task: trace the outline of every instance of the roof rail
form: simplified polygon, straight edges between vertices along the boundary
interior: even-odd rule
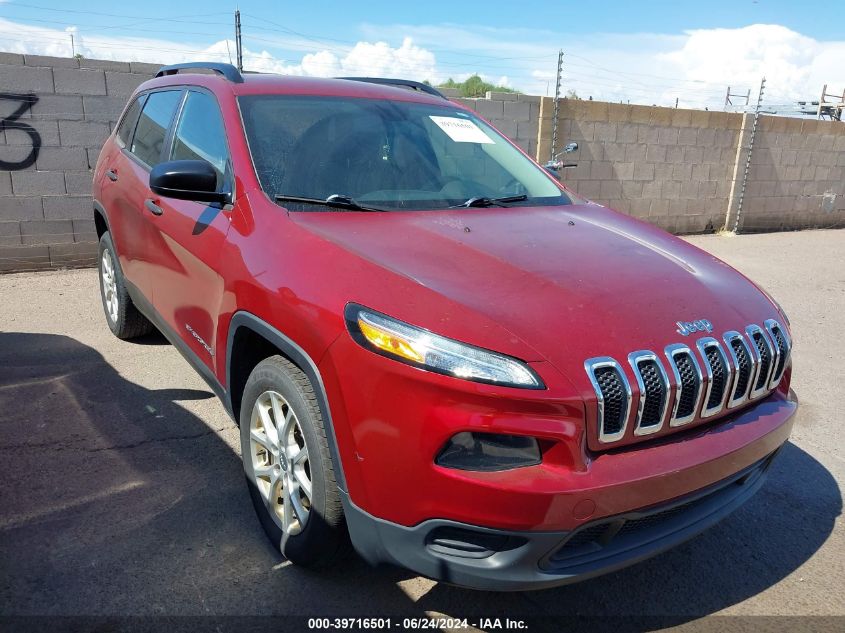
[[[444,99],[448,100],[448,98],[436,89],[428,84],[410,80],[389,78],[367,77],[339,77],[339,79],[402,87],[425,93]]]
[[[155,75],[156,78],[176,74],[181,70],[200,69],[211,70],[221,75],[229,81],[235,83],[242,83],[244,80],[242,75],[236,67],[230,64],[211,62],[192,62],[190,63],[183,63],[166,66],[161,67]]]

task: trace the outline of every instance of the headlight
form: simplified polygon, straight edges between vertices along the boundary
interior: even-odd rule
[[[507,356],[455,341],[351,303],[346,309],[345,316],[350,333],[359,344],[382,355],[431,371],[473,381],[529,389],[545,389],[538,375],[523,362]]]

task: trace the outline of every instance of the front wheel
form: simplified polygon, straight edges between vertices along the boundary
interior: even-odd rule
[[[243,395],[240,416],[241,450],[246,478],[254,507],[268,537],[287,559],[298,565],[309,567],[326,567],[338,560],[347,550],[348,540],[340,497],[321,413],[310,381],[296,366],[281,356],[274,356],[259,363],[249,376]]]

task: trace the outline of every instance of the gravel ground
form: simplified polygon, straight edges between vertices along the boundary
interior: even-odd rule
[[[544,618],[546,623],[565,616],[623,616],[652,629],[662,622],[650,616],[672,617],[666,623],[686,625],[708,615],[845,615],[845,536],[841,516],[841,484],[845,478],[841,411],[845,411],[842,363],[845,353],[845,231],[808,231],[734,237],[707,236],[688,239],[760,282],[784,306],[794,328],[794,388],[801,402],[792,441],[773,466],[768,483],[751,501],[718,526],[674,550],[637,566],[577,585],[539,592],[506,594],[476,592],[447,586],[391,568],[372,569],[353,557],[343,568],[321,576],[290,566],[269,546],[252,512],[241,470],[235,427],[209,389],[170,345],[156,335],[132,344],[114,339],[104,324],[94,269],[0,276],[0,615],[273,615],[421,616],[437,614],[468,618],[484,629],[479,617]],[[819,619],[818,627],[844,623]]]

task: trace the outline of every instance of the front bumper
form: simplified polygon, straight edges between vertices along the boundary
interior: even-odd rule
[[[413,527],[406,527],[374,517],[356,506],[344,494],[344,504],[349,531],[357,551],[371,564],[393,563],[439,581],[484,590],[511,591],[546,588],[580,581],[636,563],[673,547],[711,527],[750,498],[764,484],[766,473],[778,450],[761,460],[710,487],[660,505],[595,521],[570,532],[518,532],[486,528],[437,519],[425,521]]]

